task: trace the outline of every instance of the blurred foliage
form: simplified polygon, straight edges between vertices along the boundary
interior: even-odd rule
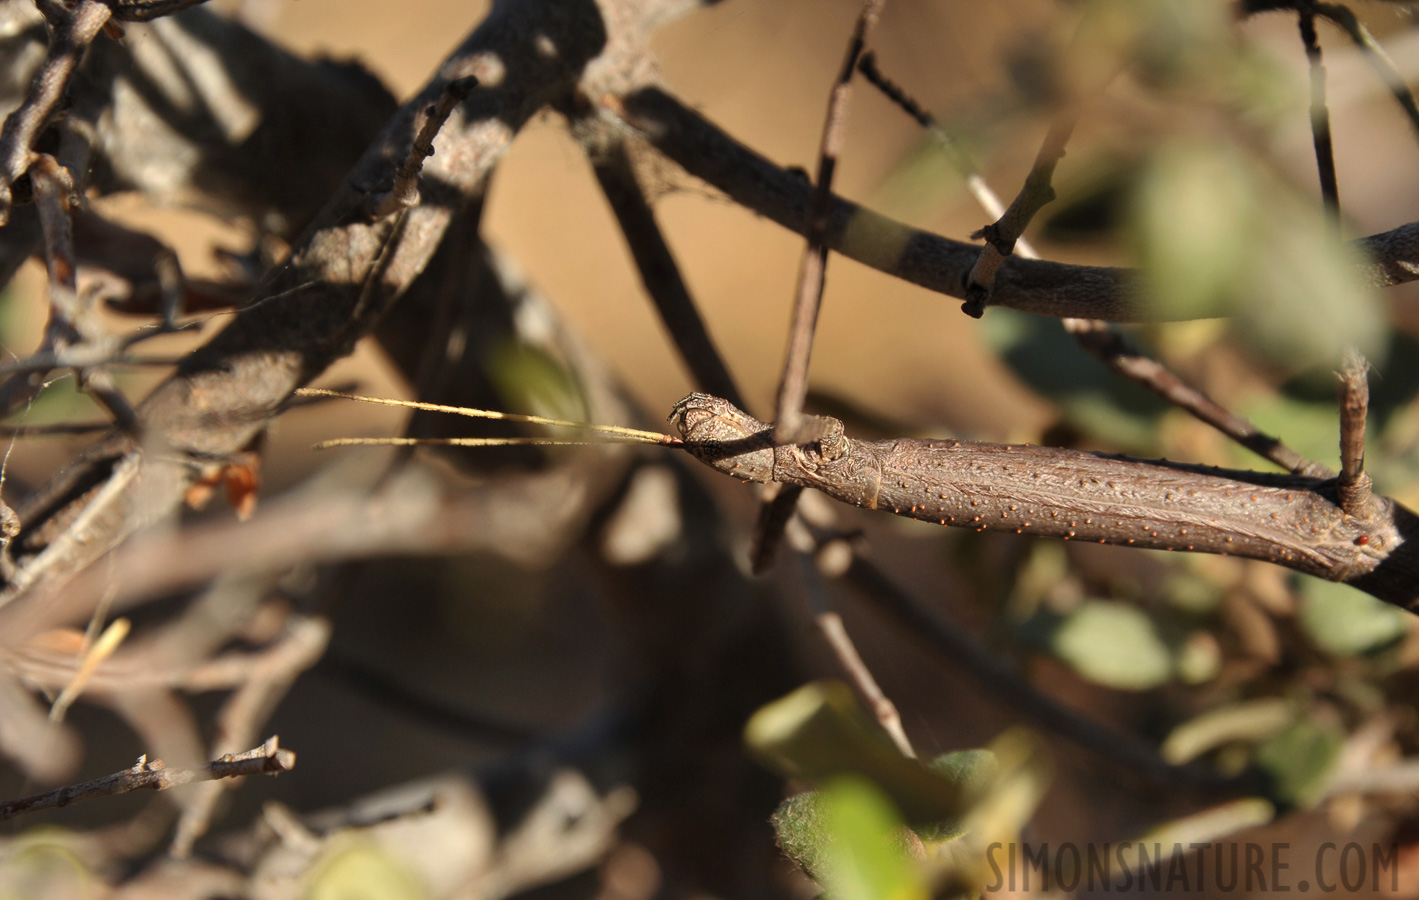
[[[370,841],[338,842],[327,851],[325,857],[312,869],[304,897],[308,900],[425,900],[431,895],[404,867],[400,861]]]
[[[988,748],[964,750],[938,756],[927,764],[903,756],[869,718],[845,684],[813,683],[757,711],[745,732],[750,752],[777,772],[816,787],[785,799],[771,818],[780,850],[833,897],[918,897],[931,893],[936,896],[978,893],[986,878],[986,850],[991,844],[1014,841],[1033,814],[1049,783],[1051,767],[1039,743],[1021,731],[1004,734]]]
[[[489,355],[488,373],[497,390],[506,411],[574,421],[586,421],[588,417],[588,404],[583,388],[570,369],[542,348],[510,336],[503,339]]]
[[[1054,653],[1082,675],[1099,684],[1123,690],[1144,690],[1161,685],[1170,679],[1174,670],[1173,652],[1157,631],[1152,619],[1137,606],[1107,601],[1086,601],[1057,625],[1049,643]]]
[[[1270,778],[1269,793],[1272,798],[1283,803],[1300,806],[1308,805],[1319,798],[1336,763],[1345,737],[1339,730],[1309,719],[1296,721],[1284,730],[1262,742],[1256,753],[1256,765]]]
[[[1331,366],[1352,345],[1379,363],[1386,339],[1385,310],[1377,293],[1359,280],[1350,251],[1339,241],[1315,204],[1302,201],[1275,180],[1261,162],[1228,145],[1189,139],[1167,143],[1155,151],[1137,192],[1131,235],[1138,255],[1149,300],[1167,316],[1188,319],[1228,316],[1239,340],[1266,363],[1294,373],[1322,364]]]
[[[85,898],[98,895],[102,888],[98,878],[75,852],[67,833],[49,826],[28,829],[15,845],[9,848],[0,871],[0,900],[29,900],[40,897],[53,898]]]
[[[982,319],[981,334],[985,342],[1024,383],[1054,402],[1064,423],[1085,435],[1131,453],[1154,456],[1158,450],[1158,419],[1169,407],[1155,395],[1115,375],[1080,347],[1057,320],[1004,309],[993,309]]]
[[[1299,623],[1307,635],[1320,649],[1335,656],[1355,656],[1375,653],[1398,644],[1409,630],[1412,615],[1345,585],[1308,578],[1300,582],[1301,601]]]

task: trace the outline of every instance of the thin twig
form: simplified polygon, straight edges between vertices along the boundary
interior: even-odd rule
[[[295,765],[296,753],[280,747],[278,736],[272,736],[261,746],[239,754],[227,754],[201,767],[168,769],[161,760],[149,760],[144,755],[131,767],[105,777],[64,787],[48,792],[0,805],[0,821],[31,812],[67,806],[72,803],[97,797],[117,795],[137,790],[163,790],[190,783],[263,774],[277,774],[291,770]]]
[[[606,141],[604,146],[589,150],[597,180],[612,209],[635,262],[643,284],[682,358],[701,389],[726,397],[742,397],[729,370],[693,300],[679,267],[640,185],[621,139],[617,136]]]
[[[316,664],[328,643],[331,628],[326,620],[312,617],[297,617],[290,623],[286,635],[259,656],[249,672],[246,682],[232,694],[218,714],[214,726],[214,753],[221,754],[227,747],[246,745],[252,733],[258,733],[299,675]],[[221,795],[231,785],[213,784],[199,790],[183,810],[173,837],[170,852],[176,858],[186,858],[198,838],[207,831]]]
[[[1084,349],[1111,369],[1214,428],[1242,446],[1294,474],[1315,478],[1328,478],[1334,473],[1326,466],[1304,456],[1275,437],[1264,433],[1248,420],[1229,411],[1200,390],[1188,384],[1164,365],[1140,351],[1124,334],[1097,320],[1066,318],[1061,321]]]
[[[959,667],[981,688],[1059,736],[1119,764],[1154,782],[1202,791],[1232,794],[1254,787],[1245,778],[1231,777],[1197,766],[1168,764],[1151,748],[1133,738],[1092,722],[1042,693],[992,653],[943,618],[927,610],[910,597],[874,565],[856,555],[844,576],[878,611],[888,616],[907,634],[926,644],[936,658]]]
[[[809,554],[797,553],[798,571],[812,609],[814,622],[844,673],[883,729],[904,756],[915,759],[917,755],[906,734],[897,707],[886,694],[863,659],[850,635],[840,614],[831,608],[822,576]]]
[[[114,18],[121,21],[145,22],[176,13],[203,4],[208,0],[103,0],[112,9]]]
[[[1299,28],[1308,62],[1310,77],[1310,121],[1323,203],[1333,225],[1339,227],[1340,205],[1328,106],[1326,102],[1326,73],[1315,27],[1315,14],[1304,9],[1298,14]]]
[[[998,219],[1005,213],[1005,206],[955,139],[938,121],[897,84],[886,77],[877,66],[875,54],[870,52],[862,57],[858,69],[868,81],[916,121],[934,138],[952,166],[964,179],[968,190],[980,206],[989,214]],[[1039,258],[1022,237],[1018,245],[1020,255],[1029,258]]]
[[[1342,466],[1337,486],[1341,508],[1349,515],[1367,519],[1371,513],[1372,481],[1364,469],[1365,447],[1365,434],[1369,397],[1367,378],[1368,363],[1359,353],[1352,350],[1345,357],[1340,375],[1340,452]]]
[[[806,242],[795,287],[788,346],[776,402],[774,437],[779,444],[806,440],[802,413],[813,343],[824,288],[833,197],[832,183],[847,121],[853,76],[869,35],[879,19],[886,0],[865,0],[853,29],[843,63],[831,91],[820,141],[817,170],[805,233]],[[784,529],[795,508],[799,491],[781,490],[764,497],[751,549],[754,572],[765,571],[771,564]]]
[[[1419,104],[1404,78],[1389,55],[1368,30],[1347,7],[1328,3],[1313,3],[1315,13],[1329,19],[1344,30],[1369,64],[1382,79],[1414,128],[1419,134]]]
[[[786,357],[776,404],[775,439],[781,443],[798,442],[803,403],[807,390],[807,375],[825,277],[832,198],[832,182],[843,139],[848,114],[852,77],[869,35],[880,17],[885,0],[865,0],[853,29],[843,63],[831,91],[820,142],[817,171],[807,225],[805,250],[800,265]]]
[[[750,550],[750,572],[757,575],[767,572],[772,565],[787,524],[794,514],[803,489],[794,485],[775,484],[765,485],[760,492],[760,506]]]

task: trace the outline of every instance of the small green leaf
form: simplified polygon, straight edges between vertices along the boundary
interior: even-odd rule
[[[1410,619],[1408,613],[1346,585],[1307,577],[1301,584],[1302,598],[1299,621],[1310,638],[1320,648],[1333,656],[1357,656],[1376,652],[1397,644],[1408,630]]]
[[[962,815],[919,826],[915,829],[925,842],[940,843],[960,838],[967,830],[967,817],[978,801],[986,796],[994,785],[999,771],[998,761],[990,750],[978,748],[952,752],[937,757],[928,764],[929,768],[956,786],[962,797]]]
[[[1293,806],[1307,806],[1319,797],[1338,759],[1343,741],[1343,736],[1310,720],[1301,719],[1260,745],[1254,759],[1255,766],[1268,778],[1271,798],[1277,802]]]
[[[1169,318],[1232,317],[1232,328],[1251,353],[1266,356],[1273,365],[1292,371],[1333,364],[1350,345],[1371,356],[1383,350],[1388,335],[1383,298],[1359,279],[1351,252],[1319,210],[1276,181],[1261,162],[1226,144],[1179,142],[1156,153],[1136,195],[1134,233],[1149,299]]]
[[[827,861],[832,851],[831,838],[824,825],[824,812],[825,798],[823,792],[815,790],[802,792],[786,798],[776,809],[770,820],[776,836],[776,842],[781,852],[814,880],[822,884],[826,878]]]
[[[488,373],[508,409],[547,417],[584,421],[588,415],[587,401],[580,384],[573,373],[541,348],[509,338],[497,346],[489,356]]]
[[[1139,608],[1123,603],[1095,600],[1083,603],[1058,626],[1050,641],[1054,653],[1085,677],[1099,684],[1122,690],[1145,690],[1165,683],[1173,674],[1172,652],[1158,633],[1152,620]]]
[[[1286,444],[1309,458],[1334,466],[1338,459],[1338,414],[1334,393],[1334,377],[1329,376],[1330,395],[1321,401],[1312,402],[1283,395],[1257,397],[1239,407],[1237,411],[1249,419],[1263,432],[1283,438]],[[1251,465],[1258,457],[1237,445],[1230,453],[1238,465]]]

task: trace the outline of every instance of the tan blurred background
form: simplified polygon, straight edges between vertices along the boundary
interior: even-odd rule
[[[497,172],[485,221],[487,237],[511,256],[616,367],[650,411],[662,414],[692,386],[644,295],[619,235],[584,158],[557,117],[548,113],[521,134]],[[814,354],[813,385],[895,418],[934,420],[997,435],[1036,428],[1046,413],[978,351],[973,321],[958,313],[958,303],[835,258]],[[812,167],[827,93],[858,6],[857,0],[732,0],[664,27],[654,44],[669,88],[741,140],[782,165]],[[668,165],[660,171],[666,192],[657,209],[712,333],[758,412],[767,411],[784,350],[789,304],[802,240],[716,197]],[[874,43],[884,68],[937,112],[970,107],[1004,87],[1001,59],[1056,23],[1051,0],[1010,0],[983,4],[904,0],[890,4]],[[263,30],[299,51],[358,57],[404,98],[418,87],[457,40],[483,16],[486,4],[427,0],[416,7],[340,0],[269,0],[257,7]],[[987,221],[964,196],[955,177],[923,193],[948,202],[926,206],[916,192],[883,190],[895,163],[924,142],[918,127],[869,89],[857,94],[837,184],[841,193],[940,233],[960,237]],[[1022,177],[1037,136],[1025,127],[1020,146],[1000,146],[996,169],[1003,187]]]

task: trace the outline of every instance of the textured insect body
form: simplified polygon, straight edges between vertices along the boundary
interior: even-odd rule
[[[1392,501],[1372,494],[1357,517],[1338,506],[1335,481],[1295,475],[1277,475],[1036,446],[948,440],[861,441],[845,436],[841,421],[827,417],[808,420],[809,439],[775,446],[771,427],[722,399],[695,392],[676,405],[670,417],[681,438],[628,428],[303,389],[306,396],[329,396],[478,417],[557,425],[594,433],[582,439],[549,441],[541,438],[337,439],[317,445],[434,443],[467,446],[513,443],[579,443],[617,441],[680,447],[718,471],[751,482],[775,482],[817,490],[841,502],[946,525],[1156,549],[1217,553],[1265,560],[1331,580],[1346,581],[1407,608],[1419,604],[1412,587],[1419,578],[1391,553],[1408,537],[1419,536],[1419,518]]]
[[[819,437],[806,443],[773,447],[770,427],[716,397],[694,393],[677,404],[670,417],[690,452],[715,469],[749,481],[778,482],[816,489],[842,502],[941,524],[1159,549],[1218,553],[1266,560],[1337,581],[1371,569],[1396,535],[1377,534],[1341,511],[1327,492],[1332,483],[1311,478],[1219,469],[1052,448],[979,442],[914,440],[861,441],[847,437],[837,419],[819,419]]]

